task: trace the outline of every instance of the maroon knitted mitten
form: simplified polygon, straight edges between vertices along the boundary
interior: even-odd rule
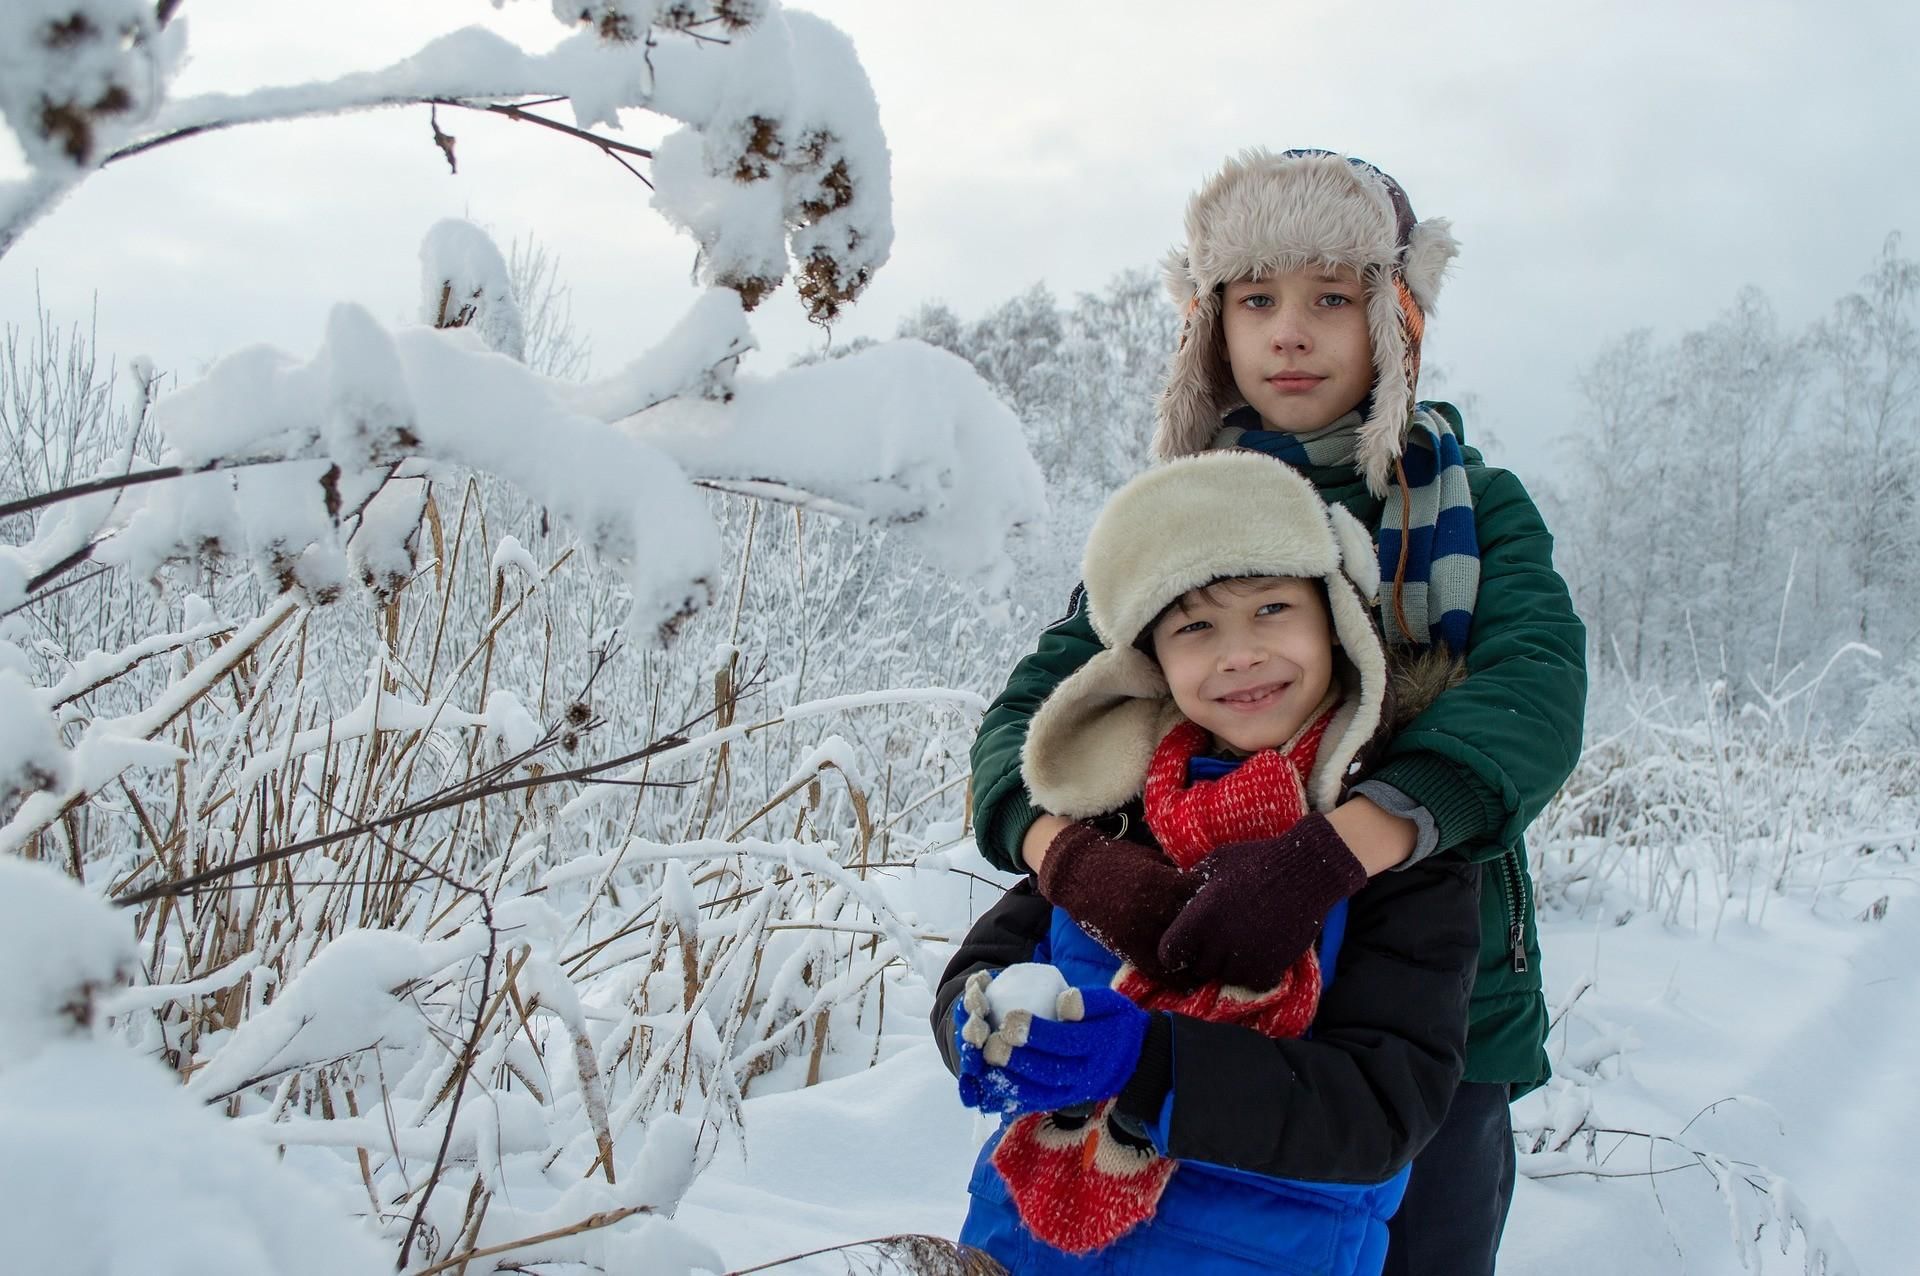
[[[1102,945],[1158,980],[1172,981],[1180,969],[1161,958],[1162,938],[1173,919],[1202,886],[1201,877],[1181,872],[1161,851],[1122,839],[1108,838],[1086,823],[1076,823],[1059,833],[1049,845],[1036,878],[1042,896],[1068,914]]]
[[[1366,871],[1324,815],[1308,815],[1279,837],[1217,847],[1194,871],[1205,883],[1166,928],[1159,950],[1161,962],[1193,980],[1266,988],[1276,985],[1295,961],[1315,943],[1325,916],[1334,904],[1358,891],[1368,881]]]

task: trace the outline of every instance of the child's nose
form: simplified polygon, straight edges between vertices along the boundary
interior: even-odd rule
[[[1223,645],[1220,656],[1220,668],[1222,672],[1237,672],[1256,667],[1266,662],[1267,654],[1263,647],[1251,641],[1237,641]]]
[[[1306,351],[1311,347],[1310,329],[1305,312],[1295,305],[1283,304],[1275,308],[1270,336],[1275,349]]]

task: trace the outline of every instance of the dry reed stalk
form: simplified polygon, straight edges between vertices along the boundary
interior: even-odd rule
[[[408,1276],[434,1276],[464,1266],[476,1259],[490,1257],[606,1227],[638,1214],[657,1212],[655,1206],[641,1205],[600,1212],[569,1226],[457,1254],[430,1266],[413,1272]]]

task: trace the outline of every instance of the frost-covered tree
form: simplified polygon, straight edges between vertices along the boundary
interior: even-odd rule
[[[1920,266],[1901,257],[1894,236],[1856,290],[1806,333],[1787,332],[1759,293],[1749,289],[1715,322],[1665,343],[1640,330],[1602,348],[1581,378],[1586,417],[1570,448],[1577,481],[1565,485],[1555,520],[1557,548],[1602,663],[1660,684],[1724,677],[1740,698],[1780,683],[1796,666],[1818,669],[1847,642],[1865,643],[1897,664],[1913,647],[1920,620],[1913,563],[1920,560],[1920,491],[1912,477],[1920,458],[1920,338],[1915,335]],[[1846,709],[1871,679],[1867,665],[1851,660],[1833,669],[1826,705]]]
[[[1861,288],[1837,301],[1830,318],[1815,327],[1812,343],[1826,373],[1814,419],[1818,424],[1814,444],[1804,453],[1808,472],[1818,475],[1835,553],[1821,565],[1826,598],[1849,615],[1854,635],[1866,643],[1894,643],[1896,659],[1912,648],[1920,621],[1920,463],[1920,262],[1901,257],[1899,235],[1890,235]]]

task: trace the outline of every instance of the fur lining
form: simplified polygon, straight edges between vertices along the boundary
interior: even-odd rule
[[[1347,769],[1380,728],[1386,692],[1386,654],[1375,629],[1371,609],[1345,581],[1329,581],[1328,595],[1334,630],[1360,681],[1358,687],[1348,687],[1346,700],[1325,738],[1307,789],[1310,804],[1318,811],[1332,810],[1344,791]]]
[[[1418,223],[1414,226],[1403,267],[1403,276],[1423,312],[1430,315],[1436,312],[1439,289],[1450,264],[1459,251],[1459,246],[1451,232],[1451,223],[1445,218],[1433,218]]]
[[[1372,535],[1358,519],[1342,506],[1330,505],[1327,509],[1338,546],[1343,571],[1360,593],[1363,602],[1372,607],[1377,601],[1382,582],[1378,558]]]
[[[1156,662],[1131,645],[1101,652],[1056,687],[1034,716],[1022,748],[1022,777],[1036,804],[1043,810],[1072,819],[1085,819],[1118,810],[1140,794],[1156,746],[1180,717]]]
[[[1392,691],[1392,714],[1389,726],[1396,734],[1439,698],[1443,692],[1465,680],[1467,676],[1464,658],[1454,655],[1442,645],[1423,649],[1395,648],[1393,659],[1389,662],[1388,675]]]
[[[1188,267],[1196,292],[1204,293],[1238,279],[1256,278],[1309,266],[1350,266],[1357,270],[1398,264],[1397,218],[1387,191],[1340,155],[1280,156],[1253,148],[1233,157],[1190,201],[1186,217]]]
[[[1219,428],[1223,414],[1241,402],[1226,357],[1220,319],[1220,296],[1212,291],[1189,295],[1180,342],[1173,356],[1158,400],[1156,428],[1152,446],[1155,458],[1164,461],[1204,452]]]
[[[1366,303],[1374,366],[1373,399],[1370,413],[1358,432],[1355,462],[1375,498],[1384,498],[1387,492],[1387,478],[1394,461],[1401,456],[1413,405],[1413,389],[1406,381],[1407,348],[1398,300],[1390,279],[1382,277],[1383,272],[1373,272],[1366,277]]]

